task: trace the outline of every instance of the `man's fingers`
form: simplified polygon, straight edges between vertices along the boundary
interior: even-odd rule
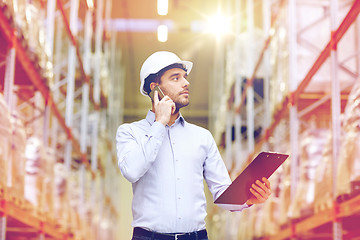
[[[264,176],[262,179],[263,183],[264,182],[268,189],[271,189],[270,181],[266,178]]]
[[[257,179],[256,184],[257,185],[253,184],[263,190],[265,193],[268,189],[268,188],[265,184],[258,180]]]
[[[171,104],[172,109],[172,113],[173,115],[176,109],[176,106],[174,102]]]
[[[258,180],[257,179],[256,184],[253,184],[252,187],[255,191],[257,191],[259,195],[260,195],[264,198],[266,199],[271,195],[271,191],[266,185]]]
[[[262,185],[260,188],[258,185],[254,184],[252,186],[253,189],[257,191],[257,192],[263,196],[266,195],[266,189],[263,189]]]
[[[260,193],[256,191],[251,188],[250,190],[251,192],[256,198],[257,199],[261,201],[264,201],[268,198],[266,198],[260,194],[258,194]]]
[[[156,89],[154,92],[154,102],[156,105],[159,101],[158,92]]]

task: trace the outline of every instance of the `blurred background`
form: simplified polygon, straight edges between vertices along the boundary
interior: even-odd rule
[[[360,232],[357,225],[360,219],[360,60],[360,0],[84,0],[0,0],[0,122],[0,239],[131,239],[131,205],[132,195],[131,184],[123,178],[117,166],[115,135],[119,124],[143,119],[151,107],[150,99],[139,93],[141,63],[153,52],[161,50],[173,51],[182,59],[195,63],[189,76],[190,86],[190,105],[181,110],[186,120],[211,130],[233,180],[260,151],[287,152],[291,157],[271,176],[272,196],[266,203],[247,209],[240,213],[231,213],[216,207],[207,189],[208,206],[207,227],[210,239],[248,240],[253,239],[360,239]]]

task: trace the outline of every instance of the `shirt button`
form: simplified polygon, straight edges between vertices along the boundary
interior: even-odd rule
[[[178,180],[180,180],[179,176],[177,179]]]

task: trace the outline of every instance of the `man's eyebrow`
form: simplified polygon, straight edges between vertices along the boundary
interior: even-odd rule
[[[176,76],[182,75],[179,71],[178,73],[173,73],[171,76],[170,74],[170,78]],[[188,75],[186,72],[185,74],[186,78]]]

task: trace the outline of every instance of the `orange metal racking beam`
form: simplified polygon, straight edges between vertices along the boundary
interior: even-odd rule
[[[51,107],[53,113],[66,133],[68,138],[72,141],[75,151],[81,154],[79,142],[74,137],[71,128],[67,127],[64,119],[59,110],[54,102],[50,91],[44,80],[37,71],[28,56],[25,50],[20,43],[15,34],[15,30],[11,27],[7,19],[2,11],[0,11],[0,27],[9,43],[14,47],[16,52],[16,56],[29,78],[36,88],[40,91],[43,96],[45,100],[47,105]],[[91,169],[88,161],[82,157],[83,162],[88,170],[92,172],[93,176],[95,173]]]
[[[331,209],[324,210],[297,223],[291,223],[290,226],[282,230],[274,236],[269,236],[265,239],[274,240],[278,240],[290,238],[293,235],[301,235],[301,233],[305,233],[317,227],[319,227],[325,224],[330,223],[336,219],[347,217],[360,212],[360,197],[359,195],[351,199],[340,204],[334,203],[334,208],[337,208],[337,210]]]
[[[35,215],[29,214],[29,211],[24,210],[10,202],[6,201],[5,199],[1,199],[0,210],[0,214],[3,215],[10,217],[30,227],[38,230],[52,237],[52,238],[59,239],[59,240],[64,238],[64,236],[71,236],[71,234],[62,231],[57,227],[53,224],[46,222],[38,217],[33,216]]]

